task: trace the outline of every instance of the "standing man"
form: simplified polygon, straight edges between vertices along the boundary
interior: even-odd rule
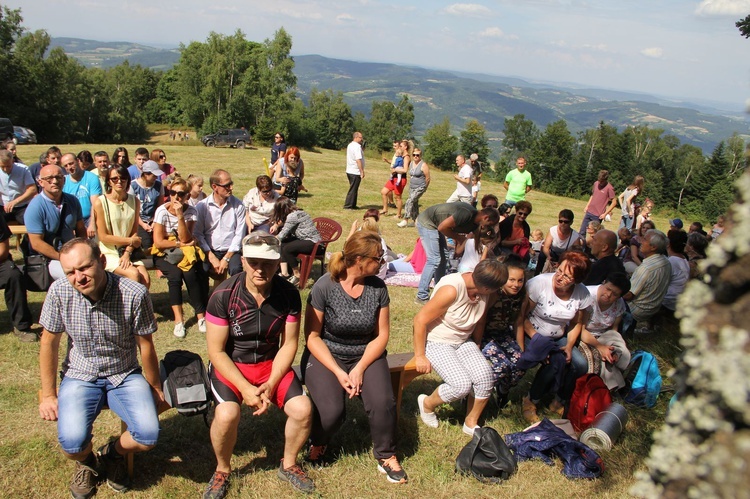
[[[96,243],[83,239],[73,239],[60,249],[60,262],[67,278],[55,282],[50,288],[43,306],[40,321],[43,327],[40,349],[41,398],[39,412],[42,419],[58,422],[58,439],[65,457],[76,462],[70,490],[74,498],[90,498],[96,493],[97,483],[106,477],[109,487],[118,492],[126,492],[130,485],[124,457],[126,453],[141,452],[154,448],[159,434],[157,405],[165,400],[161,391],[157,356],[152,339],[157,326],[147,289],[139,283],[104,270],[105,261]],[[126,423],[128,430],[93,453],[92,426],[105,403]],[[72,340],[59,390],[56,385],[59,345],[63,332]],[[138,350],[143,364],[142,370],[138,364]]]
[[[346,172],[349,183],[349,188],[344,205],[344,209],[350,209],[354,210],[359,209],[357,206],[357,201],[359,185],[365,176],[364,166],[365,162],[362,145],[363,141],[363,136],[361,132],[354,132],[353,137],[353,141],[347,146],[346,167]]]
[[[457,183],[456,189],[445,202],[448,203],[463,202],[471,205],[472,197],[472,179],[473,171],[471,165],[465,161],[465,157],[462,155],[458,155],[455,161],[459,170],[457,174],[454,174],[454,178]]]
[[[204,499],[220,499],[226,496],[231,469],[231,458],[236,441],[242,404],[249,406],[254,417],[265,413],[271,404],[277,405],[287,416],[283,457],[278,470],[278,476],[299,491],[312,492],[315,488],[313,482],[297,464],[297,455],[309,437],[312,423],[312,404],[304,392],[297,376],[291,368],[298,346],[302,305],[298,289],[277,274],[280,260],[280,241],[275,237],[263,232],[257,232],[244,238],[242,246],[242,263],[244,270],[218,286],[209,300],[207,311],[207,345],[211,368],[209,375],[211,385],[217,404],[209,433],[217,461],[217,467],[204,494]]]
[[[62,192],[65,178],[57,165],[46,165],[41,170],[40,175],[37,180],[42,187],[42,192],[31,200],[24,217],[28,233],[30,252],[43,255],[50,260],[48,266],[52,280],[63,278],[64,274],[59,259],[59,250],[64,243],[76,237],[86,238],[86,232],[80,204],[74,195]]]
[[[627,274],[623,264],[615,254],[617,247],[617,235],[612,231],[604,229],[596,233],[593,237],[591,245],[591,254],[597,259],[592,265],[588,276],[584,279],[583,284],[587,286],[599,285],[606,281],[611,274],[618,273]]]
[[[530,173],[526,169],[526,159],[523,155],[516,159],[516,169],[509,171],[505,178],[504,187],[507,191],[505,203],[513,207],[518,201],[525,200],[525,195],[532,189],[532,178]]]
[[[232,195],[233,183],[231,176],[226,170],[216,169],[209,178],[210,183],[213,193],[196,205],[197,219],[193,233],[197,243],[203,250],[209,261],[204,263],[207,272],[217,284],[226,279],[227,275],[232,276],[242,271],[242,264],[240,252],[242,239],[246,232],[245,215],[245,209],[241,201],[236,197]]]
[[[103,151],[99,151],[94,154],[94,164],[99,177],[100,187],[101,185],[102,192],[106,192],[108,169],[110,165],[109,157],[107,152]]]
[[[472,232],[479,227],[494,227],[499,221],[499,212],[494,208],[486,208],[478,211],[468,203],[444,203],[429,207],[418,216],[416,224],[421,241],[426,254],[426,262],[422,272],[415,302],[423,306],[429,299],[429,288],[430,282],[434,276],[436,285],[445,274],[447,261],[446,254],[446,237],[453,238],[457,245],[466,238],[466,234]]]
[[[4,149],[0,151],[0,199],[2,206],[0,206],[4,221],[7,222],[14,221],[22,225],[24,224],[24,214],[29,202],[37,193],[37,187],[35,182],[27,168],[19,164],[14,164],[13,152]]]
[[[141,147],[135,150],[135,164],[128,166],[128,172],[132,181],[140,177],[142,173],[144,163],[150,159],[149,152],[146,148]]]
[[[27,301],[27,293],[23,283],[23,276],[20,270],[14,263],[10,250],[9,240],[12,235],[3,217],[0,217],[0,289],[4,289],[6,307],[9,311],[14,329],[14,334],[23,342],[33,342],[38,340],[38,336],[31,331],[32,320]]]
[[[67,174],[63,188],[63,192],[73,195],[77,198],[81,207],[84,226],[85,226],[88,238],[94,238],[96,235],[96,227],[94,219],[92,216],[92,207],[96,198],[103,194],[97,175],[92,172],[83,170],[78,159],[73,153],[66,153],[61,160],[62,167],[66,170]]]
[[[609,172],[606,170],[600,170],[597,181],[593,184],[592,193],[588,201],[584,211],[585,215],[583,219],[579,233],[585,235],[588,225],[590,221],[604,221],[606,217],[610,215],[617,205],[617,200],[613,186],[608,182]]]
[[[639,334],[650,333],[650,319],[659,311],[670,284],[672,271],[671,264],[665,255],[668,241],[664,233],[654,229],[647,231],[642,240],[640,249],[643,254],[644,258],[631,277],[631,289],[623,298],[628,302],[632,317],[639,327],[634,331]]]

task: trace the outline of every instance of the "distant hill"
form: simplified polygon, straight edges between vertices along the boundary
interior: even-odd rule
[[[621,128],[630,125],[648,125],[676,136],[683,142],[696,145],[709,153],[720,140],[728,139],[735,131],[750,139],[747,117],[742,113],[719,110],[707,103],[687,103],[645,94],[603,89],[584,88],[571,84],[527,81],[521,78],[454,72],[391,64],[358,62],[328,58],[316,55],[294,56],[299,95],[306,101],[313,87],[343,92],[346,100],[353,110],[369,114],[373,100],[397,100],[401,94],[407,94],[415,109],[415,132],[418,137],[447,115],[456,130],[462,129],[467,120],[476,119],[487,129],[493,149],[498,150],[505,119],[521,113],[541,128],[559,119],[565,119],[572,133],[597,126],[600,121]],[[110,67],[125,61],[158,70],[167,70],[179,60],[179,49],[161,49],[128,42],[102,42],[70,38],[52,38],[52,47],[60,46],[70,56],[74,57],[87,66]]]

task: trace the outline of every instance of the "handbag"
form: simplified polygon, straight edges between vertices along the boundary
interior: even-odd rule
[[[164,257],[165,261],[173,265],[178,265],[183,259],[185,255],[181,248],[171,248],[164,251]]]
[[[24,271],[24,275],[26,283],[26,288],[28,291],[43,292],[47,291],[51,285],[52,279],[48,267],[49,259],[43,255],[38,254],[28,255],[25,260]]]
[[[517,470],[517,460],[497,431],[490,427],[475,428],[472,440],[461,451],[456,460],[456,471],[462,474],[470,474],[482,483],[499,483],[510,478]]]

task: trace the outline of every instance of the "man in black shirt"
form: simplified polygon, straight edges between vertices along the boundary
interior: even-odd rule
[[[623,264],[614,254],[617,246],[617,235],[612,231],[604,229],[598,232],[593,236],[593,240],[591,244],[591,253],[596,259],[592,266],[589,274],[583,282],[585,286],[602,284],[608,276],[616,272],[626,273]]]

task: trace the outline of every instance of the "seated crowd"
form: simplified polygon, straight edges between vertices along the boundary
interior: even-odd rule
[[[377,222],[388,209],[387,192],[383,191],[383,211],[370,210],[353,225],[341,251],[332,254],[327,272],[314,283],[303,311],[298,285],[297,255],[309,252],[321,238],[309,214],[295,204],[305,171],[298,148],[278,149],[271,175],[261,175],[242,201],[233,195],[232,174],[219,168],[208,177],[211,194],[201,193],[202,176],[182,177],[161,150],[138,149],[132,166],[125,148],[116,148],[111,165],[107,152],[65,154],[51,147],[33,174],[9,150],[0,150],[0,165],[15,191],[2,193],[5,217],[0,217],[0,280],[16,333],[23,341],[36,341],[20,273],[10,258],[8,222],[25,224],[29,234],[23,254],[46,256],[53,281],[42,309],[40,417],[57,421],[62,452],[76,464],[70,488],[73,497],[92,497],[102,479],[119,492],[130,488],[123,455],[152,449],[159,435],[158,414],[165,407],[152,337],[157,328],[150,296],[147,259],[167,280],[176,337],[186,336],[181,287],[185,282],[199,331],[206,333],[210,384],[217,405],[209,433],[217,463],[203,498],[223,498],[227,493],[243,403],[258,417],[275,404],[287,417],[278,477],[303,493],[316,490],[312,479],[297,461],[304,446],[312,466],[333,459],[326,447],[346,419],[346,399],[360,397],[369,421],[376,469],[394,484],[409,481],[398,459],[396,399],[391,386],[386,350],[390,333],[390,296],[384,281],[388,249]],[[421,307],[413,320],[414,356],[418,373],[435,372],[443,381],[430,393],[417,396],[420,419],[431,429],[440,426],[436,407],[467,398],[463,432],[472,436],[493,393],[501,410],[528,369],[539,367],[521,405],[524,419],[535,423],[543,400],[550,400],[549,411],[562,415],[578,378],[595,367],[610,389],[622,388],[630,354],[625,340],[631,332],[650,333],[658,320],[670,317],[689,278],[698,275],[697,261],[705,256],[706,234],[684,232],[678,218],[665,236],[646,217],[632,236],[628,226],[615,233],[602,225],[616,203],[606,204],[599,214],[590,200],[582,233],[573,230],[574,212],[563,208],[545,236],[533,233],[528,221],[533,206],[522,197],[530,188],[530,179],[502,205],[493,193],[483,196],[479,210],[472,206],[465,173],[458,174],[455,199],[420,211],[407,202],[407,219],[414,217],[424,261],[416,301]],[[105,403],[127,423],[128,431],[95,452],[92,445],[92,425]],[[58,347],[63,331],[72,338],[65,375],[57,387]],[[412,147],[400,144],[393,178],[398,185],[409,170]],[[292,369],[302,329],[304,337],[300,375]],[[456,272],[450,273],[448,248],[459,261]],[[523,183],[525,162],[518,162],[518,173]],[[209,276],[217,286],[209,294]]]

